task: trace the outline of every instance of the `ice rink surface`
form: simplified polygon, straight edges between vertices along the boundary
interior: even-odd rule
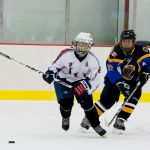
[[[130,118],[127,123],[127,128],[126,132],[122,135],[116,135],[112,134],[112,128],[106,128],[108,131],[106,139],[98,135],[91,129],[86,133],[80,133],[79,130],[81,121],[84,115],[83,111],[77,103],[73,108],[71,119],[71,125],[70,129],[67,133],[61,129],[61,117],[59,113],[59,107],[56,101],[0,101],[0,150],[95,150],[144,150],[148,150],[150,147],[150,103],[139,103],[136,109],[133,114]],[[116,105],[113,109],[106,114],[106,118],[109,120],[112,115],[116,110]],[[11,140],[17,142],[14,144],[10,144],[7,142]],[[104,115],[102,118],[102,124],[104,128]]]

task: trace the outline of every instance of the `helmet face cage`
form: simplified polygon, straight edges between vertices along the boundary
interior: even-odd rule
[[[76,53],[81,57],[85,56],[88,52],[93,44],[93,39],[90,33],[89,33],[82,32],[78,34],[75,38],[73,42],[73,45],[74,43]],[[85,49],[82,48],[81,50],[79,43],[82,43],[84,45],[85,43]]]

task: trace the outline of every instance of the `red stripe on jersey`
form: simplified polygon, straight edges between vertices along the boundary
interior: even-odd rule
[[[70,52],[73,50],[71,49],[65,49],[61,51],[53,63],[54,63],[61,57],[65,54],[65,53]]]

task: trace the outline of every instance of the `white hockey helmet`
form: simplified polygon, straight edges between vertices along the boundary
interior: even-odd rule
[[[91,34],[89,33],[83,32],[81,32],[75,37],[74,42],[82,42],[87,44],[91,46],[93,43],[93,39]]]
[[[80,32],[75,38],[73,42],[75,49],[75,50],[79,57],[82,57],[86,55],[90,49],[93,44],[93,39],[90,33]]]

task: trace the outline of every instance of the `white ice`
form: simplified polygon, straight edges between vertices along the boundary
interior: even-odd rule
[[[81,121],[84,115],[83,111],[77,103],[73,108],[71,119],[71,126],[68,132],[63,131],[61,128],[61,117],[59,111],[59,107],[56,101],[0,101],[0,150],[128,150],[148,150],[150,146],[150,103],[139,103],[131,118],[128,121],[126,125],[127,129],[123,135],[115,135],[111,133],[112,128],[106,128],[108,131],[107,137],[105,138],[99,136],[91,129],[86,133],[80,133],[79,130]],[[106,114],[108,121],[112,115],[115,111],[113,112],[111,111]],[[15,140],[16,144],[10,144],[7,142],[11,140]],[[105,117],[102,117],[102,124],[104,128],[103,119]]]

